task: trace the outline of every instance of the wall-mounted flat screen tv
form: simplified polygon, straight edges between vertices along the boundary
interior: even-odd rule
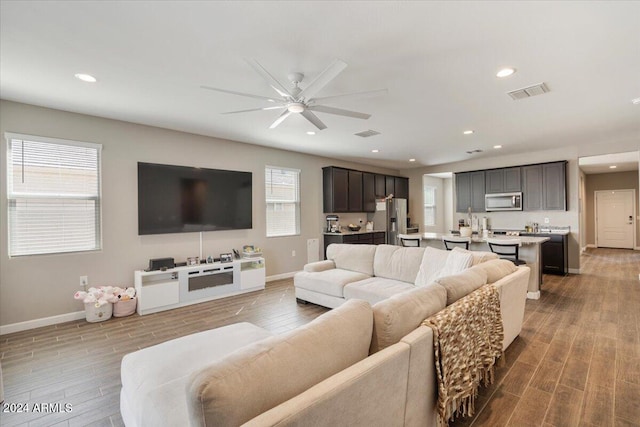
[[[145,163],[138,162],[138,235],[244,229],[252,229],[252,172],[247,172],[210,169]]]

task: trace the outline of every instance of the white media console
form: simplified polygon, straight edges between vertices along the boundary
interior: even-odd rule
[[[265,288],[265,265],[264,258],[243,258],[224,263],[218,262],[173,268],[162,271],[135,271],[134,275],[135,285],[138,300],[137,311],[140,315],[148,314],[225,297],[258,290]]]

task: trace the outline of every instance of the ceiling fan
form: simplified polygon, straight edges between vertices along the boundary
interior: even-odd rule
[[[290,73],[288,77],[294,87],[287,89],[264,68],[257,60],[247,59],[247,61],[266,81],[276,92],[279,97],[268,97],[207,86],[202,86],[200,88],[258,99],[276,104],[260,108],[226,112],[221,114],[233,114],[265,110],[284,110],[271,125],[270,129],[275,128],[292,114],[300,114],[321,131],[327,127],[313,112],[318,112],[362,119],[367,119],[372,115],[328,106],[323,104],[348,99],[377,96],[388,93],[385,89],[314,98],[316,94],[347,67],[346,63],[338,59],[323,71],[319,76],[303,89],[299,87],[304,77],[304,73],[296,72]]]

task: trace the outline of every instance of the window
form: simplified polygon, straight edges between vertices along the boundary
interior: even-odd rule
[[[436,226],[436,187],[424,185],[424,226]]]
[[[300,235],[300,220],[299,179],[300,171],[298,170],[266,166],[265,171],[266,227],[267,237]]]
[[[7,145],[7,181],[9,248],[9,256],[62,253],[97,250],[101,249],[101,187],[100,179],[101,145],[48,138],[6,133]]]

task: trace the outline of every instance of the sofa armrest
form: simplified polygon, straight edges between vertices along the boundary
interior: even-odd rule
[[[504,333],[503,349],[504,351],[519,334],[522,328],[528,284],[530,272],[530,268],[526,266],[520,266],[516,271],[495,282],[500,295],[500,302]]]
[[[327,270],[336,268],[334,261],[330,260],[324,260],[306,264],[304,267],[304,271],[309,272],[319,272]]]

